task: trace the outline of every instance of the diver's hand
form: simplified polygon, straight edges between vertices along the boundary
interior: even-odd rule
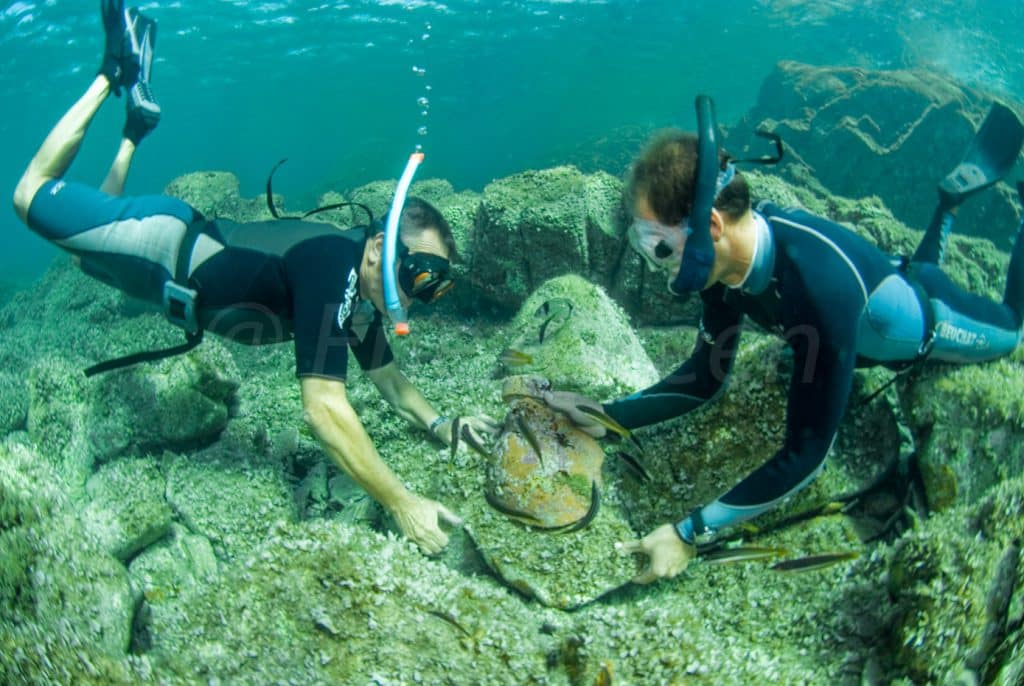
[[[463,527],[463,520],[449,510],[441,503],[410,493],[407,497],[390,510],[403,534],[419,546],[424,553],[433,555],[440,552],[448,543],[448,535],[439,527],[442,522],[455,527]]]
[[[647,584],[662,578],[672,578],[682,572],[696,555],[696,547],[686,543],[680,538],[670,523],[659,527],[641,539],[616,543],[616,549],[623,553],[639,553],[649,556],[648,564],[642,572],[632,579],[634,583]]]
[[[500,431],[501,425],[493,419],[485,415],[478,416],[460,416],[454,419],[443,422],[434,428],[434,435],[447,446],[451,446],[455,437],[456,421],[458,421],[459,440],[464,440],[467,431],[479,446],[483,444],[482,434],[495,435]]]
[[[539,399],[546,403],[551,409],[561,412],[568,416],[579,429],[595,438],[602,438],[606,433],[606,428],[592,416],[579,410],[579,406],[588,407],[604,415],[603,408],[601,404],[581,394],[565,391],[543,391],[540,395]]]

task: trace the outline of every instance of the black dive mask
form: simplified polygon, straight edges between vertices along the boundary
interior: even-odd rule
[[[399,241],[399,257],[398,280],[402,291],[410,297],[426,304],[435,301],[449,291],[455,283],[450,276],[450,263],[447,259],[430,253],[420,252],[410,252],[406,246]]]

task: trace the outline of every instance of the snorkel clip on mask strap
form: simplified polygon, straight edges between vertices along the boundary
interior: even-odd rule
[[[709,96],[700,95],[696,99],[695,105],[698,124],[698,153],[693,207],[689,217],[690,233],[686,241],[678,274],[669,286],[671,291],[679,296],[702,290],[709,279],[715,256],[710,230],[711,212],[718,193],[731,182],[735,174],[735,168],[731,163],[722,171],[719,166],[719,151],[717,141],[717,126],[713,102]]]
[[[396,280],[397,272],[397,249],[400,217],[404,206],[407,193],[418,165],[423,161],[424,155],[421,151],[411,154],[397,185],[390,209],[388,213],[384,236],[382,272],[385,304],[389,317],[393,323],[395,335],[408,335],[409,329],[406,313],[400,302]]]

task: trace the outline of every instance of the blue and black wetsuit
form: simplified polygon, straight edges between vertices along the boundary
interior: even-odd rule
[[[31,201],[27,222],[34,231],[80,258],[83,271],[135,297],[161,306],[164,284],[173,279],[186,235],[190,234],[186,266],[189,285],[197,291],[198,319],[203,329],[244,344],[255,345],[294,340],[297,375],[345,379],[350,348],[363,369],[380,368],[394,359],[384,334],[380,313],[358,298],[358,275],[366,240],[364,230],[341,231],[329,224],[296,220],[238,223],[220,219],[207,220],[187,203],[169,196],[113,197],[85,185],[57,180],[46,183]]]
[[[865,239],[835,223],[798,210],[786,210],[763,202],[754,213],[758,239],[750,271],[737,288],[718,284],[702,292],[703,312],[698,338],[691,357],[666,378],[644,390],[605,405],[606,412],[628,428],[636,428],[679,416],[710,400],[718,392],[730,371],[745,316],[786,340],[794,354],[794,370],[789,389],[784,445],[771,459],[714,502],[698,509],[676,526],[683,539],[692,542],[696,534],[710,532],[760,514],[807,485],[820,471],[846,408],[855,368],[882,364],[896,367],[919,358],[930,347],[930,358],[959,362],[980,362],[1010,354],[1020,342],[1024,296],[1024,241],[1018,236],[1010,266],[1006,297],[1002,304],[961,290],[932,262],[912,262],[906,268]]]

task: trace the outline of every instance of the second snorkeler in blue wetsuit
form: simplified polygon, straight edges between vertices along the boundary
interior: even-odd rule
[[[904,265],[845,227],[805,212],[762,203],[752,207],[747,183],[713,141],[713,115],[705,101],[700,137],[675,131],[656,139],[634,165],[628,191],[636,220],[629,232],[633,247],[654,267],[668,273],[672,292],[699,291],[704,309],[693,354],[677,369],[653,386],[602,406],[604,411],[627,428],[641,427],[685,414],[713,398],[729,375],[745,317],[784,338],[794,354],[794,370],[789,389],[784,445],[764,464],[710,504],[697,508],[676,523],[663,525],[641,539],[620,544],[621,550],[648,555],[649,565],[633,580],[642,583],[679,574],[696,554],[696,539],[763,513],[810,483],[819,473],[845,411],[856,367],[881,364],[895,367],[927,358],[964,363],[991,360],[1011,353],[1020,342],[1024,306],[1024,229],[1019,229],[1012,252],[1004,299],[1000,303],[963,291],[938,266],[950,222],[934,221],[913,258]],[[586,427],[588,417],[574,408],[582,397],[554,391],[545,399]],[[1020,124],[1011,114],[1013,134],[1011,165],[1020,147]],[[946,213],[968,193],[946,202]]]

